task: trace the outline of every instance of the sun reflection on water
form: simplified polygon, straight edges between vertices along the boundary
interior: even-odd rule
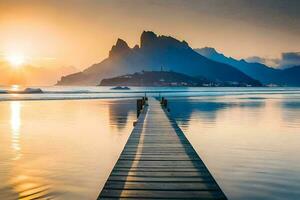
[[[21,156],[20,149],[21,151],[20,140],[20,130],[21,122],[20,118],[21,108],[21,102],[13,101],[10,103],[11,115],[11,119],[10,119],[12,138],[12,142],[11,146],[13,151],[14,151],[15,156],[14,156],[13,160],[18,160]]]

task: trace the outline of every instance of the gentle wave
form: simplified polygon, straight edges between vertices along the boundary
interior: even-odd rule
[[[88,89],[64,88],[59,89],[61,90],[50,88],[41,88],[42,93],[0,93],[0,101],[21,100],[57,100],[96,99],[119,98],[138,98],[145,95],[150,96],[182,97],[193,97],[216,96],[228,96],[233,95],[244,96],[240,98],[253,99],[257,99],[266,98],[265,94],[266,95],[278,95],[282,94],[287,95],[294,95],[294,99],[296,95],[300,95],[300,88],[279,88],[275,89],[271,88],[212,88],[157,88],[133,88],[128,91],[112,91],[107,88],[96,88],[92,87],[91,90],[88,86]],[[257,96],[259,95],[263,95],[263,97]],[[248,96],[250,95],[257,95],[255,96]]]

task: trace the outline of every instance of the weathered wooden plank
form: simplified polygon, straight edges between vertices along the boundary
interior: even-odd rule
[[[135,161],[133,160],[139,159],[139,161],[196,161],[200,159],[198,158],[188,158],[176,157],[172,158],[166,157],[162,158],[164,157],[142,157],[138,158],[134,157],[129,157],[121,156],[123,157],[118,160]]]
[[[142,143],[138,145],[128,144],[126,148],[144,148],[142,149],[151,148],[149,149],[154,148],[165,148],[163,149],[170,148],[184,148],[184,145],[180,144],[144,144]]]
[[[204,176],[186,177],[147,177],[129,176],[118,176],[110,175],[108,179],[108,180],[113,181],[126,181],[145,182],[178,182],[182,183],[189,182],[212,182],[211,177],[209,176]]]
[[[113,170],[146,170],[144,171],[152,169],[155,170],[170,170],[170,167],[168,166],[145,166],[133,167],[115,166]],[[201,171],[207,170],[204,165],[202,166],[200,166],[196,168],[193,166],[188,167],[184,166],[185,167],[180,166],[176,166],[172,167],[172,170],[190,170],[195,169],[196,171],[199,170],[203,170]]]
[[[177,155],[165,154],[132,154],[123,153],[120,159],[141,159],[150,158],[160,159],[158,158],[165,159],[169,159],[173,160],[177,158],[178,159],[197,159],[198,161],[199,157],[197,155],[193,154],[194,155],[179,154],[176,156]]]
[[[198,162],[186,161],[148,161],[140,160],[142,161],[133,160],[135,161],[118,160],[116,164],[116,166],[121,167],[142,167],[147,166],[151,167],[156,166],[160,166],[179,167],[196,167],[203,166],[203,163]]]
[[[223,195],[218,191],[201,191],[203,190],[195,191],[187,191],[189,192],[183,191],[159,191],[139,190],[111,190],[103,189],[102,194],[103,197],[108,197],[117,198],[121,197],[122,198],[184,198],[188,199],[197,197],[209,200],[212,199],[225,199]]]
[[[112,172],[115,171],[124,171],[129,172],[127,171],[138,172],[202,172],[207,171],[206,168],[202,167],[203,168],[193,168],[195,167],[189,168],[167,168],[151,167],[147,167],[141,168],[143,167],[135,168],[128,168],[118,167],[120,168],[115,167]]]
[[[191,155],[179,154],[176,156],[177,155],[165,154],[160,153],[158,154],[149,154],[151,153],[145,154],[147,153],[133,154],[123,153],[120,159],[139,159],[139,160],[144,158],[153,158],[160,159],[158,158],[176,160],[176,158],[181,159],[194,159],[199,160],[199,157],[197,155],[193,154]]]
[[[182,156],[188,156],[197,155],[197,154],[191,151],[188,155],[186,151],[171,151],[167,152],[169,151],[162,152],[156,151],[158,152],[144,152],[140,151],[142,152],[127,151],[123,151],[121,155],[121,156],[130,155],[146,155],[144,156],[150,155],[154,155],[171,156],[177,156],[175,155]]]
[[[189,150],[192,152],[193,150],[192,148],[176,147],[162,147],[164,146],[158,147],[145,147],[139,146],[141,147],[126,147],[125,146],[124,151],[135,151],[133,150],[138,151],[172,151],[176,152],[176,150],[182,151]]]
[[[144,137],[142,138],[130,138],[128,141],[128,143],[140,144],[141,143],[151,143],[155,142],[159,143],[172,142],[175,144],[184,144],[189,143],[183,139],[177,138],[154,138]],[[159,136],[154,136],[157,137],[161,137]]]
[[[162,199],[227,199],[215,181],[200,158],[173,119],[167,115],[156,100],[149,100],[150,108],[144,109],[140,115],[136,125],[131,134],[122,152],[100,194],[98,199]]]
[[[125,182],[111,181],[107,181],[105,185],[106,190],[107,189],[116,189],[121,190],[119,189],[124,189],[128,190],[129,189],[133,190],[131,189],[139,190],[137,189],[146,190],[178,190],[182,191],[199,190],[207,190],[205,191],[214,190],[218,190],[218,188],[216,184],[212,183],[211,184],[207,183],[196,182],[190,183],[180,184],[172,182],[168,182],[163,184],[158,184],[155,182]]]
[[[194,150],[190,148],[191,149],[185,148],[172,148],[174,149],[166,148],[124,148],[123,152],[143,152],[143,153],[147,151],[148,152],[174,152],[175,155],[176,153],[177,152],[192,153],[196,152]]]
[[[203,172],[195,171],[197,172],[185,172],[181,171],[173,172],[149,172],[141,171],[143,172],[135,171],[117,171],[113,170],[111,174],[113,176],[130,176],[149,177],[169,177],[167,176],[176,177],[196,177],[200,176],[201,177],[210,175],[207,171]]]

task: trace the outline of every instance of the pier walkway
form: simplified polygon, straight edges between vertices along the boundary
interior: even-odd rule
[[[214,179],[177,124],[161,106],[158,100],[153,99],[149,99],[148,104],[142,111],[134,128],[121,154],[99,196],[98,199],[198,199],[226,199],[224,194]]]

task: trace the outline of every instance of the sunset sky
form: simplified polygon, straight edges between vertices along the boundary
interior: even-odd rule
[[[170,35],[182,40],[186,40],[192,48],[199,48],[207,46],[213,47],[226,55],[238,58],[245,58],[255,56],[267,58],[280,58],[283,52],[300,52],[300,0],[228,0],[224,1],[214,0],[108,0],[91,0],[87,1],[79,0],[64,0],[60,1],[54,0],[0,0],[0,66],[11,59],[17,62],[21,60],[23,64],[60,70],[67,72],[81,70],[99,61],[108,56],[108,52],[118,37],[127,41],[131,47],[139,42],[139,36],[143,30],[151,30],[159,34]]]

